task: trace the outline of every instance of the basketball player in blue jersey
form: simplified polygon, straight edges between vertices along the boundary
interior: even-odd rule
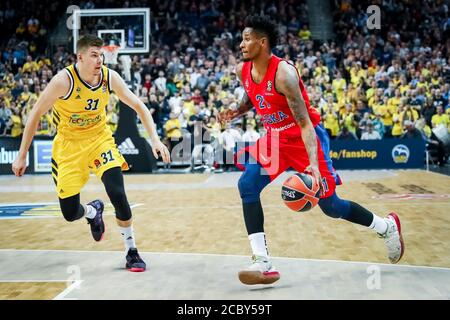
[[[320,121],[320,116],[315,108],[310,105],[308,96],[298,71],[295,66],[272,54],[271,50],[277,43],[277,26],[265,16],[248,16],[242,34],[243,39],[240,46],[244,62],[237,66],[237,73],[246,91],[237,110],[226,110],[219,114],[219,121],[227,122],[244,114],[255,107],[262,120],[267,131],[267,135],[259,139],[256,144],[238,152],[238,166],[245,170],[238,182],[238,187],[242,201],[245,224],[253,253],[251,266],[238,273],[240,281],[245,284],[269,284],[279,280],[280,274],[270,263],[264,228],[264,217],[260,197],[262,190],[278,176],[290,167],[300,172],[309,171],[321,188],[320,208],[328,217],[341,218],[353,223],[360,224],[376,231],[385,240],[390,263],[397,263],[402,257],[404,250],[400,221],[397,215],[391,211],[386,218],[381,218],[354,202],[339,198],[334,188],[342,182],[333,167],[329,154],[329,138]],[[254,161],[244,161],[249,155]]]
[[[104,203],[98,199],[84,205],[80,203],[80,191],[88,180],[90,171],[95,173],[103,183],[109,198],[115,209],[116,220],[123,238],[126,250],[126,268],[133,272],[143,272],[146,268],[146,264],[141,258],[136,247],[132,223],[132,213],[125,192],[122,170],[128,170],[128,165],[118,149],[106,120],[106,108],[111,90],[115,92],[122,101],[137,112],[150,137],[153,154],[157,158],[159,153],[167,164],[170,160],[169,152],[159,139],[151,114],[141,100],[131,92],[118,73],[104,66],[101,49],[103,40],[93,35],[86,35],[77,42],[77,62],[59,72],[50,82],[31,111],[24,132],[18,156],[12,165],[12,169],[16,176],[22,176],[26,168],[26,155],[31,143],[41,116],[53,107],[53,122],[57,130],[52,149],[52,174],[64,218],[70,222],[78,220],[85,217],[90,225],[91,232],[95,241],[101,241],[105,231],[103,217]]]

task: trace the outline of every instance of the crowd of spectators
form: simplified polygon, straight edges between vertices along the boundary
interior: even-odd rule
[[[132,56],[131,73],[136,93],[148,107],[152,113],[160,135],[171,148],[174,139],[200,136],[201,140],[214,141],[231,151],[238,141],[253,141],[265,132],[257,115],[252,112],[227,127],[222,127],[215,117],[221,110],[237,107],[244,91],[235,75],[235,66],[240,60],[239,46],[245,16],[252,13],[261,13],[269,15],[278,22],[280,39],[273,53],[294,63],[299,69],[313,106],[320,111],[324,125],[332,139],[384,139],[393,137],[425,139],[431,146],[442,147],[431,129],[441,126],[450,127],[450,22],[447,0],[399,1],[388,0],[372,1],[334,0],[332,6],[335,38],[328,41],[315,40],[309,25],[306,1],[287,0],[283,1],[253,0],[248,2],[219,0],[215,1],[193,0],[125,1],[80,2],[80,8],[123,7],[150,7],[152,16],[152,45],[150,54]],[[63,67],[75,61],[74,55],[69,53],[71,46],[61,47],[51,56],[45,54],[45,38],[50,21],[49,12],[65,14],[64,1],[58,5],[49,5],[50,10],[23,12],[18,19],[16,5],[9,1],[0,6],[0,20],[15,21],[17,26],[10,40],[2,38],[0,72],[0,135],[20,136],[29,111],[51,77]],[[369,29],[366,23],[370,15],[365,10],[374,3],[381,7],[381,29]],[[113,130],[117,127],[117,97],[112,96],[108,112],[109,122]],[[41,134],[54,134],[50,114],[43,116],[39,130]],[[124,73],[122,64],[111,66]]]

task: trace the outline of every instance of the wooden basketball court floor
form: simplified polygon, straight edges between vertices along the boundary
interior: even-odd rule
[[[70,224],[61,217],[51,175],[28,175],[21,178],[0,175],[0,299],[288,299],[450,299],[450,177],[420,170],[376,170],[372,171],[339,171],[344,183],[337,190],[339,196],[358,202],[382,217],[392,210],[397,212],[401,219],[406,252],[399,264],[389,265],[384,243],[372,230],[340,220],[328,218],[317,208],[302,214],[290,211],[281,201],[280,186],[289,173],[282,175],[263,192],[262,201],[265,212],[265,227],[273,263],[281,273],[281,280],[269,286],[245,286],[238,281],[237,272],[249,264],[251,252],[245,229],[237,186],[239,172],[218,174],[126,175],[125,182],[129,201],[133,208],[135,233],[138,247],[148,265],[147,273],[126,272],[122,239],[116,226],[112,207],[108,201],[105,217],[107,232],[101,243],[93,242],[85,219]],[[81,193],[83,203],[99,197],[107,203],[107,197],[102,184],[94,175]]]

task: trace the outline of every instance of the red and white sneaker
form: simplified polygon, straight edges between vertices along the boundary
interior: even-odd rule
[[[384,238],[388,253],[388,257],[391,263],[395,264],[401,259],[404,253],[405,247],[402,236],[400,220],[396,213],[392,212],[385,218],[385,220],[388,226],[387,230],[383,235],[379,234],[380,238]]]
[[[280,279],[280,274],[271,264],[266,257],[252,255],[252,264],[247,268],[243,270],[238,273],[239,279],[242,283],[247,285],[264,284],[270,284],[275,282]]]

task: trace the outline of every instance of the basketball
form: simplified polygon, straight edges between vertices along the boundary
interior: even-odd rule
[[[311,210],[312,208],[316,206],[320,198],[319,184],[315,183],[314,179],[311,175],[303,173],[296,173],[285,180],[282,186],[282,198],[287,207],[294,211],[299,212],[303,212]]]

